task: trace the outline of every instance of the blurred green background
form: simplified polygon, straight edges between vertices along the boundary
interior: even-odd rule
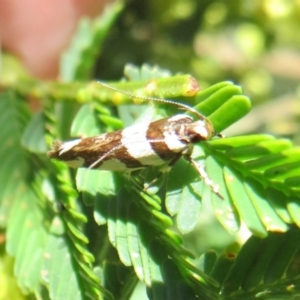
[[[226,1],[196,0],[143,0],[133,0],[127,2],[125,9],[121,15],[106,41],[96,71],[96,77],[103,79],[119,79],[122,75],[124,65],[129,62],[138,65],[147,63],[171,70],[173,72],[189,73],[196,77],[202,88],[224,80],[230,80],[242,86],[246,95],[252,99],[254,108],[251,114],[242,121],[237,128],[229,129],[228,134],[240,134],[254,132],[263,132],[291,138],[296,144],[300,144],[299,123],[300,35],[300,0],[230,0]]]

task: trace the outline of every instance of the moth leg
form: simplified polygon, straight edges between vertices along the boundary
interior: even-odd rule
[[[119,149],[123,148],[123,145],[119,145],[114,147],[106,153],[100,157],[89,166],[88,168],[91,169],[93,168],[102,161],[108,156],[114,152],[115,151]]]
[[[166,165],[162,168],[161,169],[157,177],[152,180],[149,184],[145,185],[143,190],[145,191],[149,188],[160,179],[163,174],[169,172],[170,170],[182,155],[181,156],[181,153],[175,157]]]
[[[143,191],[146,191],[152,186],[160,179],[164,172],[160,172],[157,177],[153,179],[150,183],[144,185]]]
[[[219,198],[223,200],[224,199],[222,195],[219,193],[220,187],[219,185],[214,183],[209,177],[204,167],[198,162],[194,160],[190,157],[189,156],[185,156],[185,159],[188,161],[195,167],[204,183],[208,186],[209,186],[213,193],[215,193]]]

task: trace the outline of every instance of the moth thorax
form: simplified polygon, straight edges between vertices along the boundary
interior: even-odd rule
[[[190,143],[196,143],[201,141],[208,140],[214,136],[214,130],[211,122],[207,119],[202,119],[189,124],[186,128],[186,134],[189,138]]]

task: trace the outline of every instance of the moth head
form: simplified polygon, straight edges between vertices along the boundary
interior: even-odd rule
[[[204,117],[190,124],[188,128],[188,134],[190,137],[190,142],[192,143],[196,143],[202,141],[208,140],[215,136],[215,132],[212,123],[206,118]]]

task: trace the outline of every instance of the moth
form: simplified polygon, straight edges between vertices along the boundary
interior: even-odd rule
[[[222,198],[219,192],[219,186],[214,184],[209,178],[204,168],[196,161],[191,158],[194,144],[203,141],[209,140],[216,135],[221,136],[215,133],[212,123],[208,119],[193,108],[187,105],[170,100],[152,97],[135,96],[125,91],[121,91],[102,82],[97,82],[105,87],[133,98],[150,101],[155,101],[178,106],[180,108],[193,113],[196,117],[195,121],[191,116],[184,114],[179,114],[151,122],[142,122],[128,127],[124,129],[91,137],[83,138],[65,142],[58,141],[54,143],[53,148],[48,152],[48,156],[52,159],[63,161],[69,166],[76,168],[83,167],[93,169],[116,171],[131,171],[148,167],[160,167],[162,172],[167,170],[174,165],[179,158],[183,157],[189,161],[197,170],[203,181],[210,187],[212,191]]]

